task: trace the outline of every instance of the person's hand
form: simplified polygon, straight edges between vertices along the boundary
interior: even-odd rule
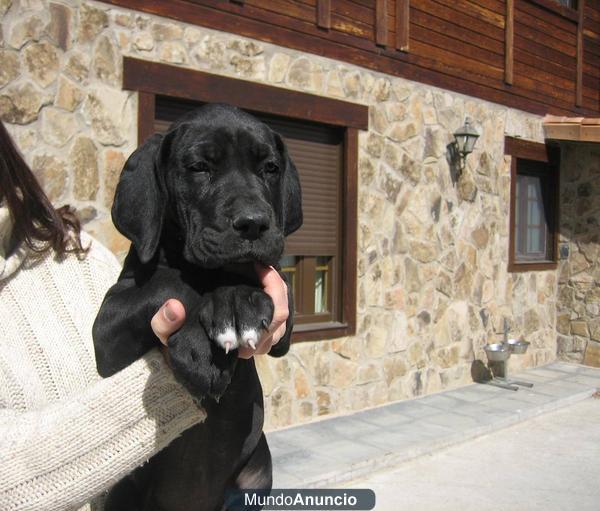
[[[266,267],[260,264],[256,263],[255,268],[264,291],[273,300],[274,308],[273,318],[271,324],[266,332],[264,332],[257,345],[256,351],[249,347],[240,347],[238,351],[238,357],[247,359],[257,354],[265,354],[269,352],[272,346],[278,342],[283,336],[286,330],[286,322],[289,316],[289,311],[287,285],[277,272],[273,267]]]
[[[185,321],[186,313],[184,306],[178,299],[168,299],[160,308],[156,313],[151,320],[151,327],[154,333],[159,339],[164,346],[167,346],[169,336],[179,330]]]

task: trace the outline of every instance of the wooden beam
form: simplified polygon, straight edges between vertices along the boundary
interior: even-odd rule
[[[504,77],[505,83],[512,85],[514,77],[514,0],[506,0],[505,36],[505,70]]]
[[[584,22],[585,0],[578,0],[578,11],[577,34],[577,48],[576,79],[576,96],[575,105],[580,108],[583,104],[583,72],[584,50]]]
[[[387,0],[377,0],[376,3],[375,17],[376,35],[375,33],[376,44],[380,46],[387,46],[388,42],[387,17]]]
[[[156,105],[155,98],[155,94],[148,92],[140,91],[138,95],[138,146],[142,145],[145,140],[154,134],[155,106]]]
[[[396,49],[406,52],[409,52],[409,38],[410,16],[410,7],[409,0],[396,0]]]
[[[317,0],[317,23],[318,27],[323,28],[329,30],[331,27],[331,0]]]
[[[319,122],[335,126],[350,127],[364,130],[368,129],[368,106],[327,98],[313,94],[305,93],[234,78],[230,78],[209,73],[127,57],[123,58],[123,89],[204,102],[221,102],[235,104],[241,108],[281,116]]]

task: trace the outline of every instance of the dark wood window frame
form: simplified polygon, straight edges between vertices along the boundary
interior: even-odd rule
[[[342,234],[342,255],[340,274],[343,285],[340,289],[342,305],[337,320],[324,323],[298,326],[293,333],[293,341],[319,340],[354,335],[356,328],[357,236],[358,150],[358,131],[368,129],[368,107],[344,101],[336,100],[253,82],[206,73],[199,71],[125,57],[123,61],[123,89],[138,91],[138,144],[153,134],[154,128],[156,95],[202,102],[226,102],[244,109],[285,117],[331,125],[344,130],[344,142],[342,190],[343,203]]]
[[[581,0],[576,1],[577,7],[568,7],[561,4],[555,0],[527,0],[530,2],[538,5],[544,8],[570,20],[574,22],[578,22],[579,18],[578,10],[582,3]]]
[[[559,184],[560,148],[556,145],[549,145],[533,142],[511,137],[505,137],[505,154],[511,156],[510,212],[509,233],[509,245],[508,272],[518,272],[552,270],[557,269],[558,255],[559,226],[560,222],[559,213]],[[515,235],[516,193],[518,170],[518,163],[519,159],[545,163],[548,164],[548,177],[552,181],[551,186],[555,193],[551,201],[553,207],[551,212],[552,216],[550,224],[553,229],[550,233],[552,237],[552,257],[550,261],[544,262],[527,262],[515,259],[515,246],[516,242]]]

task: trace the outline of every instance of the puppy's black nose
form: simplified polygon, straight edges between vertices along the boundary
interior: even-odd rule
[[[268,214],[256,212],[254,213],[244,213],[240,214],[233,219],[233,228],[238,231],[241,237],[250,240],[258,239],[264,231],[268,230],[270,224]]]

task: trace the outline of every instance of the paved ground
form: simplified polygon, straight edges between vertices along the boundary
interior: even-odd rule
[[[475,384],[419,399],[403,401],[353,414],[268,433],[274,467],[274,488],[336,487],[350,480],[368,476],[379,470],[397,466],[401,463],[501,430],[548,412],[552,412],[589,398],[600,386],[600,370],[566,363],[554,363],[547,366],[526,371],[513,377],[534,383],[533,389],[521,388],[517,392],[483,384]],[[491,499],[515,483],[505,473],[512,462],[534,471],[535,465],[527,465],[539,458],[545,461],[540,466],[550,470],[557,456],[563,464],[575,460],[573,468],[582,466],[577,458],[580,450],[594,451],[600,461],[600,437],[596,436],[596,444],[585,444],[587,435],[579,432],[584,426],[571,425],[562,432],[567,440],[555,443],[564,449],[558,454],[545,446],[553,444],[552,436],[559,433],[545,433],[536,426],[528,425],[519,433],[502,432],[509,439],[501,443],[511,446],[515,438],[524,437],[529,430],[540,443],[533,449],[524,449],[529,442],[512,452],[501,469],[496,467],[495,459],[504,460],[506,455],[502,453],[492,455],[482,450],[479,468],[472,475],[464,476],[465,496],[470,482],[475,480],[474,487],[485,487]],[[449,460],[434,463],[437,469],[407,469],[416,476],[394,493],[381,493],[394,501],[387,509],[402,509],[395,506],[403,495],[435,494],[438,483],[431,483],[434,474],[452,476],[459,468],[444,469]],[[550,496],[563,469],[555,473],[548,473],[550,484],[538,487],[536,498],[541,499],[543,487]],[[528,511],[536,508],[536,501],[519,502],[516,506],[487,507],[482,509],[513,509]],[[442,509],[481,509],[474,500],[472,508],[468,498],[457,508],[447,507]],[[565,473],[565,477],[578,492],[584,476],[571,478]],[[517,487],[525,488],[532,476],[527,470],[519,479]],[[440,494],[444,503],[450,502],[449,495],[443,492],[444,484],[455,484],[440,478]],[[600,463],[598,459],[593,476],[600,483]],[[597,499],[594,511],[600,511],[600,495],[596,494]],[[416,500],[402,508],[413,510]],[[600,432],[600,420],[596,414],[596,429]],[[483,486],[486,481],[494,481],[494,485]],[[398,477],[397,485],[403,484],[403,477]],[[576,507],[554,509],[586,509]],[[495,484],[497,492],[490,493]],[[545,503],[540,509],[548,510]],[[424,486],[415,485],[420,481]]]
[[[505,511],[600,511],[600,399],[589,398],[584,401],[459,445],[403,463],[396,468],[378,473],[342,486],[349,488],[369,488],[375,491],[377,500],[376,511]]]

